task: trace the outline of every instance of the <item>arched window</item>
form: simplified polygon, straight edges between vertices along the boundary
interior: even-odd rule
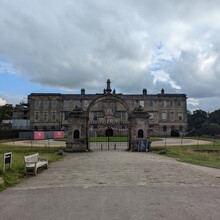
[[[138,138],[143,138],[144,137],[144,133],[142,129],[139,129],[138,132]]]
[[[109,129],[106,129],[105,133],[107,137],[113,136],[113,129],[111,128],[107,128]]]
[[[179,131],[182,132],[183,130],[183,126],[179,126]]]
[[[174,130],[175,130],[175,126],[171,126],[171,131]]]
[[[80,135],[80,134],[79,130],[75,130],[74,133],[74,139],[79,139]]]
[[[163,126],[163,132],[167,132],[167,127],[165,126]]]

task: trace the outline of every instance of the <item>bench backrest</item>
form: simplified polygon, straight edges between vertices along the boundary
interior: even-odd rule
[[[24,156],[24,158],[25,162],[38,162],[39,158],[39,153],[37,153],[32,155],[26,156]]]

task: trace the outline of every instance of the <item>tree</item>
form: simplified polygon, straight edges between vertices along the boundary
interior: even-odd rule
[[[2,120],[11,120],[13,115],[13,105],[11,104],[6,104],[2,106],[0,106],[0,122],[2,122]]]
[[[205,123],[207,122],[208,117],[208,113],[203,110],[200,109],[200,110],[193,111],[193,114],[188,113],[188,122],[189,130],[196,129],[200,129],[204,124]]]
[[[215,111],[209,114],[209,123],[214,123],[220,125],[220,108],[219,110],[215,110]]]

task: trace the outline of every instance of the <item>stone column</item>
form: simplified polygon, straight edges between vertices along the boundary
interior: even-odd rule
[[[141,139],[144,140],[149,141],[149,119],[150,115],[140,106],[137,108],[135,108],[130,117],[130,126],[131,132],[130,141],[131,145],[129,150],[134,151],[138,150],[138,146],[139,142]],[[142,136],[143,137],[138,137],[138,133]]]
[[[87,150],[86,133],[86,114],[84,110],[83,112],[83,109],[76,106],[73,110],[73,111],[69,113],[68,120],[68,135],[66,145],[66,151],[74,152],[85,151]]]

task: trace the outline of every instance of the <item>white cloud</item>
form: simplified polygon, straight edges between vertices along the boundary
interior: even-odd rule
[[[1,98],[0,99],[0,106],[2,106],[6,104],[7,104],[5,100]]]
[[[111,78],[112,86],[123,92],[141,92],[143,88],[147,88],[149,92],[164,88],[169,92],[179,92],[186,93],[188,97],[199,99],[213,97],[219,97],[220,93],[219,85],[220,81],[220,41],[219,37],[220,33],[220,9],[218,0],[207,1],[201,0],[190,1],[160,0],[153,1],[137,0],[106,1],[94,0],[90,1],[56,0],[41,1],[37,0],[14,0],[8,1],[0,0],[1,6],[0,10],[1,18],[0,22],[1,30],[0,57],[4,58],[14,67],[13,71],[32,81],[43,85],[71,90],[78,89],[82,87],[92,92],[102,91],[106,79]]]

